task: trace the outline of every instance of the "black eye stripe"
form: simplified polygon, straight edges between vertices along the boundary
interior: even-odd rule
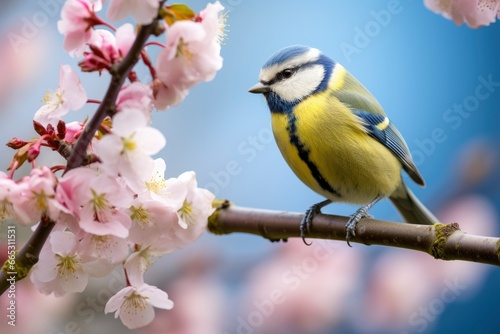
[[[302,70],[311,66],[319,64],[316,62],[311,62],[313,63],[309,63],[303,64],[299,66],[287,68],[279,72],[270,80],[266,81],[262,80],[260,81],[262,84],[269,85],[269,86],[274,84],[277,82],[290,78],[294,74],[300,70]],[[285,75],[284,72],[287,71],[291,71],[291,75]]]
[[[262,84],[270,86],[270,85],[274,84],[279,81],[281,81],[287,79],[291,77],[300,70],[302,71],[303,70],[311,66],[318,65],[323,65],[317,61],[313,62],[300,65],[293,67],[289,67],[284,69],[277,73],[276,74],[272,79],[267,81],[263,80],[260,81]],[[287,76],[283,73],[286,71],[291,71],[291,74]]]
[[[296,73],[299,68],[300,67],[295,67],[293,68],[287,68],[277,73],[274,78],[268,81],[262,81],[260,82],[267,85],[271,85],[279,81],[290,78],[292,75]]]

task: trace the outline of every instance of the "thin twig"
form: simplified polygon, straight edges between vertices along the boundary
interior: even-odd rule
[[[437,259],[448,260],[462,260],[496,265],[500,265],[500,238],[471,235],[461,231],[457,223],[448,224],[422,225],[405,224],[364,218],[356,226],[356,236],[349,241],[369,245],[379,245],[410,249],[425,252]],[[218,203],[215,213],[210,217],[208,227],[210,232],[220,235],[238,232],[258,235],[274,241],[300,237],[300,223],[304,214],[297,213],[245,208],[230,205],[226,200]],[[350,217],[320,214],[314,218],[308,238],[340,240],[344,242],[346,237],[345,224]]]

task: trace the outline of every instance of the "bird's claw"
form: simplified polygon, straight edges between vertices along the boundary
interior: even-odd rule
[[[349,247],[352,247],[350,243],[350,239],[356,236],[355,230],[356,228],[357,223],[363,218],[373,218],[373,216],[367,213],[364,207],[358,209],[355,213],[350,216],[350,218],[346,224],[346,240]]]
[[[331,200],[328,199],[321,202],[315,204],[310,207],[305,213],[300,225],[300,234],[303,241],[306,245],[310,246],[313,243],[310,243],[306,242],[305,238],[306,234],[310,232],[310,228],[313,220],[315,216],[321,213],[321,209],[325,206],[331,203]]]
[[[312,221],[316,215],[320,213],[320,209],[315,205],[312,206],[306,211],[300,225],[300,235],[304,243],[308,246],[309,246],[313,243],[309,243],[305,240],[306,234],[310,233],[310,228]]]

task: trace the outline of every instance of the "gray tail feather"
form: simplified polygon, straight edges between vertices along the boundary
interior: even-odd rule
[[[391,197],[389,198],[403,217],[407,223],[415,224],[432,225],[435,223],[439,223],[439,220],[424,206],[407,186],[401,181],[401,185]]]

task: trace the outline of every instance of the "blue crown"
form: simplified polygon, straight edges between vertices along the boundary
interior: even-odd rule
[[[299,45],[292,45],[279,50],[268,59],[262,67],[265,68],[278,64],[282,63],[292,58],[305,53],[309,51],[311,48],[307,46]]]

